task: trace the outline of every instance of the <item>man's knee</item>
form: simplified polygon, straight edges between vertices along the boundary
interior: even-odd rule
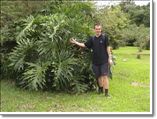
[[[102,79],[107,80],[108,80],[108,76],[107,75],[104,75],[103,74]]]

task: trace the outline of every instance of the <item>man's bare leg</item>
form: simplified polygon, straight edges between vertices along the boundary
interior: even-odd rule
[[[101,75],[98,79],[98,81],[99,93],[103,93],[103,81]]]
[[[108,95],[109,83],[109,81],[108,76],[100,76],[102,77],[103,87],[103,92],[104,90],[106,97]]]
[[[101,75],[98,79],[99,86],[102,87],[103,87],[103,82],[102,77]]]

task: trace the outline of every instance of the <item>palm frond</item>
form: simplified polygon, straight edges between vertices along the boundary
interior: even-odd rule
[[[64,88],[69,86],[69,82],[74,78],[72,78],[73,76],[74,68],[72,67],[77,66],[77,59],[73,58],[71,54],[69,52],[65,51],[60,51],[62,52],[58,53],[55,64],[55,69],[53,69],[54,75],[55,73],[54,82],[55,82],[54,85],[56,86],[60,86],[57,88]]]
[[[33,16],[29,16],[25,21],[26,23],[25,24],[25,28],[19,33],[17,37],[16,36],[17,41],[23,37],[25,36],[25,32],[30,29],[34,21],[34,17]]]
[[[42,89],[44,86],[46,81],[45,80],[45,73],[49,64],[50,63],[36,63],[38,64],[31,63],[27,63],[28,67],[24,73],[23,74],[22,78],[21,78],[22,80],[27,82],[27,84],[24,88],[28,87],[30,89],[35,90]]]
[[[15,68],[13,69],[19,71],[24,69],[25,59],[25,58],[27,55],[28,52],[29,54],[30,49],[34,49],[35,47],[35,43],[32,41],[28,39],[22,39],[17,42],[18,44],[18,46],[14,48],[12,52],[11,51],[10,56],[9,58],[11,62],[12,63],[8,66],[12,66]]]

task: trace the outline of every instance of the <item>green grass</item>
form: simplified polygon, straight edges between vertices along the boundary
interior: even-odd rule
[[[113,51],[117,54],[137,54],[138,52],[138,48],[136,47],[121,47],[117,50],[115,50]],[[150,51],[148,50],[142,50],[141,54],[150,54]]]
[[[112,96],[110,99],[106,98],[102,95],[97,94],[96,91],[80,94],[53,93],[47,92],[37,91],[39,92],[33,91],[23,90],[18,88],[14,86],[14,82],[7,80],[1,80],[1,111],[4,112],[150,112],[150,86],[149,88],[150,81],[149,74],[150,76],[150,64],[149,55],[142,55],[140,59],[136,59],[137,48],[129,47],[124,47],[113,51],[116,57],[117,57],[116,64],[113,69],[113,78],[110,82],[110,93]],[[150,51],[143,51],[143,54],[148,54]]]

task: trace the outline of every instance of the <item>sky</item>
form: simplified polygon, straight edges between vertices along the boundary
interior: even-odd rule
[[[107,0],[103,1],[99,0],[101,1],[93,1],[95,2],[97,6],[110,5],[114,5],[115,3],[115,5],[121,2],[121,0]],[[141,5],[146,5],[151,1],[149,0],[140,0],[142,1],[138,0],[133,1],[136,3],[134,4]]]

